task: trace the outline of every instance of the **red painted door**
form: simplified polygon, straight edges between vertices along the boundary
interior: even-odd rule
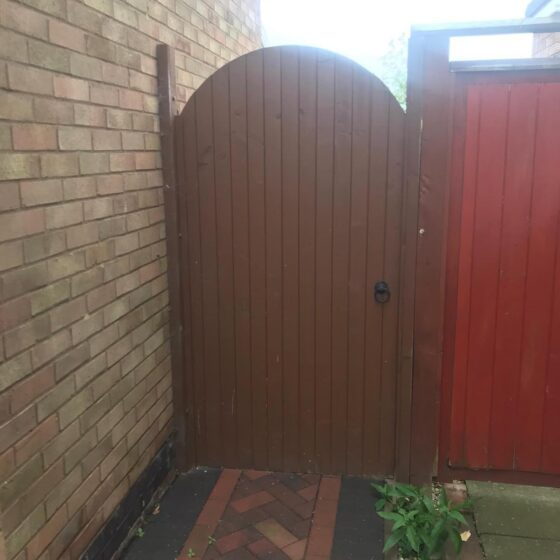
[[[530,74],[527,79],[485,78],[476,82],[465,79],[456,111],[449,238],[443,409],[446,417],[442,418],[444,468],[486,472],[488,478],[500,479],[500,472],[560,474],[560,84],[556,81],[537,81]]]

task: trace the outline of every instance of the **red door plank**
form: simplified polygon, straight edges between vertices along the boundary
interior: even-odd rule
[[[524,330],[523,334],[519,396],[517,407],[517,434],[515,452],[515,466],[517,470],[538,471],[541,464],[542,432],[550,335],[552,315],[557,227],[560,193],[560,173],[558,163],[558,147],[560,123],[558,84],[543,84],[540,88],[537,122],[537,129],[530,226],[529,248],[525,300]]]
[[[511,87],[509,114],[503,217],[500,252],[500,276],[497,306],[495,353],[493,368],[493,377],[489,467],[507,470],[514,468],[515,412],[519,378],[523,323],[523,313],[527,259],[529,221],[531,202],[538,86],[534,84],[516,84]]]
[[[507,86],[487,86],[481,101],[475,210],[472,254],[471,287],[467,393],[467,405],[465,413],[465,431],[468,435],[465,450],[466,459],[471,467],[482,468],[488,467],[489,432],[492,395],[492,380],[496,317],[496,301],[499,275],[502,210],[509,92]]]

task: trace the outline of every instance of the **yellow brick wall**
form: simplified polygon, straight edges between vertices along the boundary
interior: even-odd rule
[[[49,560],[78,558],[168,436],[172,411],[165,240],[155,54],[156,43],[165,42],[177,48],[177,99],[182,103],[218,66],[260,45],[259,0],[0,0],[0,556],[9,560]]]

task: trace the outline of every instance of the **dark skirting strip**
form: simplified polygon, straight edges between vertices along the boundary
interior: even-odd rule
[[[371,480],[355,477],[343,477],[338,506],[331,560],[383,560],[384,526],[384,521],[376,514],[374,505],[377,498],[371,486]]]

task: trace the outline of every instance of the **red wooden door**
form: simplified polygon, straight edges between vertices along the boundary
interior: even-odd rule
[[[280,47],[260,50],[238,59],[219,70],[196,91],[175,123],[181,240],[182,284],[188,435],[188,446],[196,464],[298,471],[392,474],[395,460],[395,409],[404,111],[376,77],[344,57],[312,48]],[[385,305],[373,300],[373,286],[378,280],[388,281],[393,295]]]
[[[468,77],[463,80],[455,114],[451,206],[448,248],[448,267],[442,432],[444,468],[491,471],[484,476],[498,479],[512,473],[560,474],[560,85],[558,78],[527,75],[518,77],[489,75],[476,81]]]

